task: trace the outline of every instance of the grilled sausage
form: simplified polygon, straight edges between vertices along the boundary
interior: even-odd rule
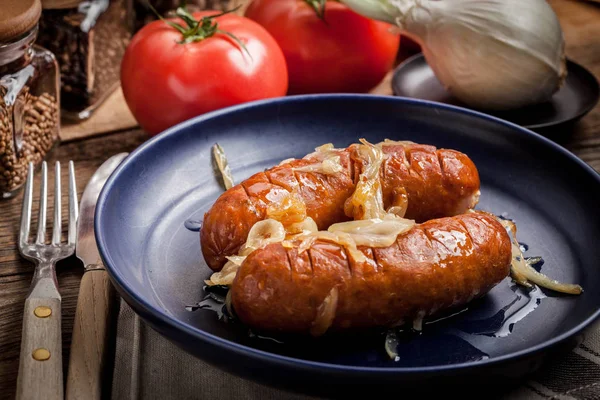
[[[203,224],[200,234],[200,243],[205,261],[212,270],[219,271],[226,261],[225,257],[236,254],[246,240],[250,228],[257,222],[265,219],[268,205],[279,200],[295,188],[305,203],[308,216],[314,220],[321,231],[328,228],[331,224],[352,219],[344,211],[345,201],[353,194],[358,179],[364,166],[357,150],[357,145],[352,145],[345,149],[337,150],[343,170],[334,174],[296,171],[292,169],[315,163],[314,155],[280,165],[254,175],[223,193],[204,216]],[[416,144],[388,144],[383,146],[383,153],[387,156],[380,169],[384,205],[386,209],[397,202],[398,198],[404,196],[408,203],[405,217],[420,222],[431,219],[460,214],[477,204],[480,184],[478,172],[473,162],[464,154],[453,150],[437,149],[433,146]]]
[[[397,237],[395,244],[386,248],[358,247],[366,257],[366,261],[356,262],[340,244],[318,239],[306,252],[298,253],[298,243],[289,249],[277,242],[252,252],[241,265],[231,287],[231,301],[236,314],[243,323],[260,330],[318,335],[328,329],[333,330],[396,326],[420,317],[426,317],[453,306],[460,306],[485,294],[510,273],[511,245],[509,234],[496,218],[486,213],[474,212],[461,215],[432,220],[417,225]]]

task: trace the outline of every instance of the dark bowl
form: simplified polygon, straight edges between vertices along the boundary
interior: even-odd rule
[[[406,98],[363,95],[305,95],[250,103],[201,116],[180,124],[151,139],[130,154],[107,181],[96,206],[95,231],[101,255],[117,291],[141,317],[157,331],[187,351],[226,371],[266,384],[306,393],[339,397],[388,393],[396,395],[415,389],[424,394],[429,389],[473,388],[485,385],[488,394],[521,381],[547,361],[574,347],[598,319],[600,304],[600,246],[596,245],[600,234],[600,175],[564,148],[539,135],[514,124],[462,108]],[[211,146],[218,141],[225,150],[236,182],[290,157],[301,157],[323,143],[331,142],[337,147],[347,146],[362,137],[374,143],[385,138],[407,140],[460,150],[469,155],[478,167],[483,186],[479,208],[513,219],[517,223],[520,241],[528,245],[527,255],[544,257],[542,271],[554,279],[582,284],[585,290],[580,296],[559,295],[538,289],[530,293],[507,278],[483,298],[468,305],[462,312],[440,322],[426,321],[422,334],[402,336],[398,360],[392,360],[384,351],[382,332],[335,336],[317,339],[285,337],[282,343],[252,335],[241,323],[219,320],[220,305],[191,312],[185,308],[204,299],[203,281],[211,274],[200,253],[198,233],[184,227],[186,220],[200,220],[222,190],[211,164]]]

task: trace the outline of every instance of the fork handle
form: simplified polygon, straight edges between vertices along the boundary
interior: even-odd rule
[[[85,272],[80,283],[80,288],[74,323],[70,358],[67,378],[66,395],[66,400],[95,400],[105,397],[102,392],[103,384],[102,380],[108,358],[108,349],[109,332],[112,319],[111,315],[113,310],[115,293],[106,271],[102,269],[96,269]]]
[[[25,302],[22,330],[19,370],[17,384],[17,400],[52,399],[63,400],[63,375],[61,329],[61,298],[54,279],[48,277],[37,280]]]

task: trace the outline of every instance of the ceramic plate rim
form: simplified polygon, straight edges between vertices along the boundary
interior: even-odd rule
[[[106,200],[122,170],[126,169],[140,154],[150,150],[164,140],[181,132],[186,128],[210,119],[228,114],[278,103],[298,103],[314,100],[335,100],[342,99],[362,101],[401,102],[409,104],[442,109],[455,113],[460,113],[509,127],[523,135],[529,136],[556,151],[562,153],[586,172],[600,185],[600,175],[590,166],[560,145],[537,133],[508,121],[476,111],[448,104],[399,96],[391,96],[367,94],[327,94],[294,95],[250,102],[225,108],[186,120],[148,139],[132,152],[113,172],[105,184],[98,198],[94,221],[94,228],[100,255],[112,280],[127,296],[136,305],[132,307],[138,315],[137,307],[141,308],[154,323],[158,321],[172,329],[182,331],[200,341],[214,345],[222,349],[252,358],[259,358],[266,362],[311,370],[315,368],[332,372],[391,374],[412,374],[461,370],[482,367],[490,367],[507,361],[529,356],[563,343],[597,322],[600,316],[600,308],[596,309],[591,315],[566,332],[524,349],[484,360],[463,362],[454,364],[411,367],[375,367],[348,365],[307,360],[268,352],[226,340],[187,323],[180,321],[148,303],[145,299],[126,286],[117,263],[108,252],[102,222]]]

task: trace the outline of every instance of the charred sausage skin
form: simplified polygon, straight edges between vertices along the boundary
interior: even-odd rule
[[[367,257],[365,262],[356,262],[341,245],[319,239],[307,250],[299,254],[297,241],[292,248],[286,248],[280,243],[271,244],[250,254],[242,264],[231,287],[231,299],[235,312],[243,323],[261,330],[303,334],[310,333],[318,317],[319,309],[334,287],[337,291],[337,305],[334,311],[335,316],[328,329],[332,331],[353,328],[392,327],[455,306],[459,306],[485,294],[509,274],[511,259],[511,243],[507,231],[492,215],[474,212],[461,215],[431,220],[415,226],[398,237],[394,245],[386,248],[358,248]]]
[[[246,180],[224,192],[205,215],[200,235],[200,244],[205,261],[212,270],[219,271],[226,261],[225,257],[236,253],[246,240],[250,228],[257,222],[265,219],[268,205],[279,200],[289,192],[296,189],[306,205],[307,213],[316,223],[319,229],[323,230],[334,223],[351,220],[344,212],[344,203],[352,194],[364,166],[357,150],[358,145],[354,144],[344,149],[336,150],[342,169],[339,173],[300,172],[292,169],[316,163],[316,155],[309,155],[302,159],[292,161],[255,174]],[[472,207],[477,203],[480,184],[478,172],[473,162],[464,154],[454,150],[438,149],[433,146],[418,144],[387,144],[382,147],[385,158],[380,169],[384,205],[386,209],[394,203],[395,197],[405,194],[408,204],[405,217],[419,222],[459,214]]]

